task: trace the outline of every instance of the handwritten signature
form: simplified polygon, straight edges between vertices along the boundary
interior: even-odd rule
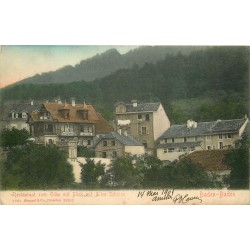
[[[183,195],[179,193],[176,193],[174,189],[164,189],[160,191],[155,191],[150,190],[146,191],[146,190],[138,192],[137,198],[150,197],[152,197],[152,201],[158,202],[157,201],[169,200],[173,201],[174,204],[186,204],[190,202],[191,201],[199,201],[199,203],[202,203],[202,199],[198,196],[189,196],[189,194],[187,193]]]

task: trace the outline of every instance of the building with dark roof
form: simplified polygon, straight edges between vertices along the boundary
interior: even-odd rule
[[[116,128],[125,131],[137,140],[141,142],[144,146],[147,154],[154,154],[155,148],[155,143],[158,138],[164,131],[170,127],[170,123],[167,115],[161,103],[160,102],[154,103],[140,103],[135,100],[131,102],[126,104],[121,102],[115,106],[115,111],[116,119],[115,117]]]
[[[242,135],[246,129],[248,122],[248,118],[243,119],[221,120],[206,122],[202,122],[198,123],[188,119],[187,124],[179,125],[173,125],[168,129],[160,136],[158,140],[157,151],[157,155],[159,159],[164,160],[169,160],[171,161],[179,158],[182,154],[187,154],[193,151],[200,150],[225,149],[237,147],[238,140],[241,139]]]
[[[30,132],[29,125],[27,122],[29,115],[31,114],[39,111],[41,107],[41,103],[34,103],[34,101],[29,102],[31,103],[24,103],[10,104],[6,104],[3,110],[2,119],[2,128],[6,128],[10,129],[14,127],[21,130],[21,129],[25,129]]]
[[[65,141],[77,141],[78,145],[81,145],[89,147],[93,147],[94,141],[93,139],[95,135],[108,133],[114,130],[113,129],[112,125],[107,122],[100,113],[97,112],[91,104],[82,103],[78,104],[75,103],[75,100],[72,100],[72,103],[52,102],[54,103],[49,102],[43,103],[39,112],[34,113],[30,114],[29,122],[30,126],[31,134],[36,140],[37,142],[41,142],[47,144],[60,142]]]
[[[133,155],[143,155],[145,152],[143,144],[136,140],[131,136],[127,134],[122,134],[121,130],[117,131],[119,132],[113,132],[100,136],[97,141],[95,145],[95,155],[96,157],[113,159],[119,157],[124,156],[125,152]]]

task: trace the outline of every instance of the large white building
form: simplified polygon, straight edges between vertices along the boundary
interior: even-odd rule
[[[172,161],[177,159],[184,154],[188,154],[193,151],[200,150],[223,149],[227,149],[237,147],[239,139],[241,139],[243,133],[248,123],[248,118],[243,119],[223,120],[212,121],[210,122],[199,122],[199,123],[189,120],[188,119],[187,124],[179,125],[173,125],[168,129],[160,136],[158,140],[157,151],[157,157],[161,160],[165,160]]]

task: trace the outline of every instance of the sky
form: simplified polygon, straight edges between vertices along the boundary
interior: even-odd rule
[[[78,63],[82,60],[89,58],[99,53],[99,54],[111,48],[116,48],[122,55],[132,49],[139,46],[107,46],[109,45],[99,46],[92,45],[86,46],[68,45],[66,46],[62,45],[58,46],[54,45],[19,45],[21,46],[14,45],[11,46],[1,46],[0,51],[0,89],[8,85],[28,77],[35,75],[35,74],[49,71],[53,71],[64,66],[69,65],[73,66]]]

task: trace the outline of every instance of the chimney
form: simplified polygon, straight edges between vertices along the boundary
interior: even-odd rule
[[[126,129],[124,132],[125,137],[126,136],[128,136],[128,133]]]
[[[75,98],[71,98],[71,102],[72,106],[75,106],[76,102],[75,103]]]
[[[132,103],[133,107],[137,107],[138,103],[137,100],[132,100]]]
[[[191,128],[192,126],[192,122],[193,121],[189,120],[187,122],[187,128]]]
[[[46,100],[46,104],[47,103],[50,101]]]
[[[122,130],[120,128],[117,130],[118,134],[122,135],[120,134],[122,134]]]
[[[58,104],[62,104],[60,97],[59,99],[58,97],[57,102]]]
[[[34,104],[34,100],[31,100],[31,103],[30,103],[32,107]]]
[[[197,128],[197,122],[196,122],[192,120],[188,120],[187,123],[187,128],[193,128],[191,127],[196,128]]]

